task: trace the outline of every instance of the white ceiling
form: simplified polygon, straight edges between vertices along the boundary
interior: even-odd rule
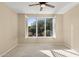
[[[11,8],[18,13],[22,13],[27,14],[25,13],[30,14],[51,14],[55,13],[58,14],[62,14],[66,12],[70,9],[78,4],[79,3],[73,2],[49,2],[47,3],[55,6],[55,8],[45,7],[44,7],[43,11],[40,11],[40,6],[31,6],[31,7],[27,5],[38,3],[36,2],[6,2],[3,4],[5,4],[9,7]]]

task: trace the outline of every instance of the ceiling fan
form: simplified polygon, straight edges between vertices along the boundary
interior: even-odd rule
[[[39,5],[40,7],[40,11],[41,11],[44,9],[42,8],[47,6],[48,7],[55,8],[55,6],[54,5],[46,4],[49,2],[39,2],[36,4],[32,4],[28,6],[35,6]]]

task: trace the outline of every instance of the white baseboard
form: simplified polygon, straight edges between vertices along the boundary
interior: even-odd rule
[[[0,54],[0,57],[4,56],[6,54],[17,46],[17,44],[11,47],[11,48],[4,52],[5,53]]]
[[[45,42],[47,43],[43,42],[42,43],[40,42],[41,43],[35,42],[30,42],[26,43],[22,42],[24,43],[20,43],[17,45],[22,45],[33,44],[50,44],[54,45],[58,45],[62,46],[60,45],[64,46],[64,43],[62,42]]]
[[[69,48],[71,48],[71,46],[69,44],[65,43],[64,44],[65,46]]]

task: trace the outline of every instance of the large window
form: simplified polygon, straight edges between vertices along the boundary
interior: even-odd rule
[[[39,18],[33,17],[31,17],[27,19],[27,37],[53,37],[54,33],[53,31],[55,31],[54,27],[54,23],[53,20],[55,20],[51,17],[49,18],[45,18],[37,17]]]

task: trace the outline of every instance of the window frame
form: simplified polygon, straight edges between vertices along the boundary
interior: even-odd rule
[[[56,32],[53,31],[57,31],[55,30],[56,28],[56,26],[54,30],[54,25],[57,25],[53,23],[56,22],[56,17],[35,17],[37,21],[36,23],[36,36],[33,37],[32,35],[32,37],[28,36],[28,25],[27,20],[30,18],[28,17],[26,18],[25,19],[26,23],[25,21],[25,38],[52,38],[56,37]],[[44,18],[45,19],[45,23],[44,28],[45,26],[45,31],[44,36],[38,36],[38,26],[37,22],[38,22],[38,18]],[[52,28],[53,32],[51,33],[54,35],[50,36],[46,36],[46,18],[52,18],[52,26],[53,24]],[[32,15],[32,17],[33,17],[33,16]]]

